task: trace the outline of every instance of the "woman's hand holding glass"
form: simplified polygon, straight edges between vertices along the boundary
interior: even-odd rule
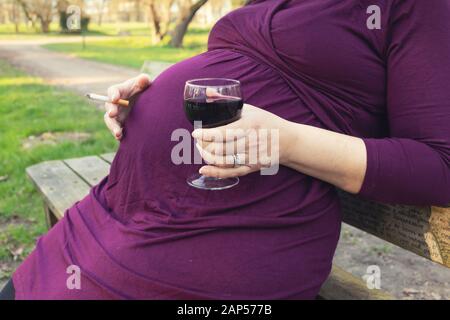
[[[244,104],[241,119],[225,126],[208,129],[197,129],[191,134],[197,141],[196,145],[202,157],[208,165],[200,167],[200,173],[206,176],[221,178],[225,178],[241,176],[277,165],[283,162],[287,156],[286,151],[289,149],[283,144],[286,144],[285,132],[289,125],[287,121],[269,112],[257,107],[248,104]]]

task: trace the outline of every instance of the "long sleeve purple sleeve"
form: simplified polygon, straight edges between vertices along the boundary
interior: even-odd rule
[[[387,84],[387,109],[390,134],[390,138],[380,139],[364,139],[367,150],[367,169],[360,195],[378,201],[418,205],[444,205],[450,203],[450,1],[444,0],[425,1],[421,0],[396,1],[391,10],[386,50]]]

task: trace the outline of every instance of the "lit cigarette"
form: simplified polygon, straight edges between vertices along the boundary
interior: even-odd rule
[[[89,93],[85,96],[92,100],[112,103],[112,101],[106,96],[96,94],[92,93]],[[117,104],[122,106],[127,107],[129,106],[129,100],[119,99],[117,103]]]

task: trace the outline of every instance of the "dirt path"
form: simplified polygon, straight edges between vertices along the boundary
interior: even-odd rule
[[[340,241],[335,258],[335,263],[359,277],[364,275],[368,266],[377,264],[381,270],[381,285],[383,289],[402,299],[450,299],[450,269],[440,266],[356,229],[344,224]],[[31,74],[41,77],[48,83],[68,88],[80,94],[84,94],[88,91],[103,93],[108,86],[139,74],[137,70],[84,60],[64,54],[52,52],[42,48],[40,46],[47,43],[81,41],[75,37],[39,40],[15,41],[0,41],[0,58],[5,58],[16,66]],[[168,64],[154,62],[154,76],[165,68]]]
[[[53,52],[43,48],[41,46],[48,43],[69,42],[78,42],[81,40],[77,37],[64,37],[60,38],[53,38],[30,40],[0,40],[0,58],[6,59],[14,65],[30,74],[43,78],[47,83],[65,87],[83,95],[87,92],[105,92],[107,88],[111,85],[137,75],[139,71],[129,68],[116,66],[82,59],[62,53]],[[154,70],[153,77],[170,64],[155,62],[151,64]],[[105,39],[105,37],[100,37],[97,39]],[[96,39],[96,37],[90,37],[90,39]]]

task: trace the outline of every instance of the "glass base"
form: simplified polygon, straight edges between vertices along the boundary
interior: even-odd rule
[[[199,189],[210,190],[222,190],[231,188],[239,183],[239,178],[235,177],[236,178],[226,178],[224,179],[207,177],[200,174],[195,174],[187,179],[187,183],[191,186]]]

